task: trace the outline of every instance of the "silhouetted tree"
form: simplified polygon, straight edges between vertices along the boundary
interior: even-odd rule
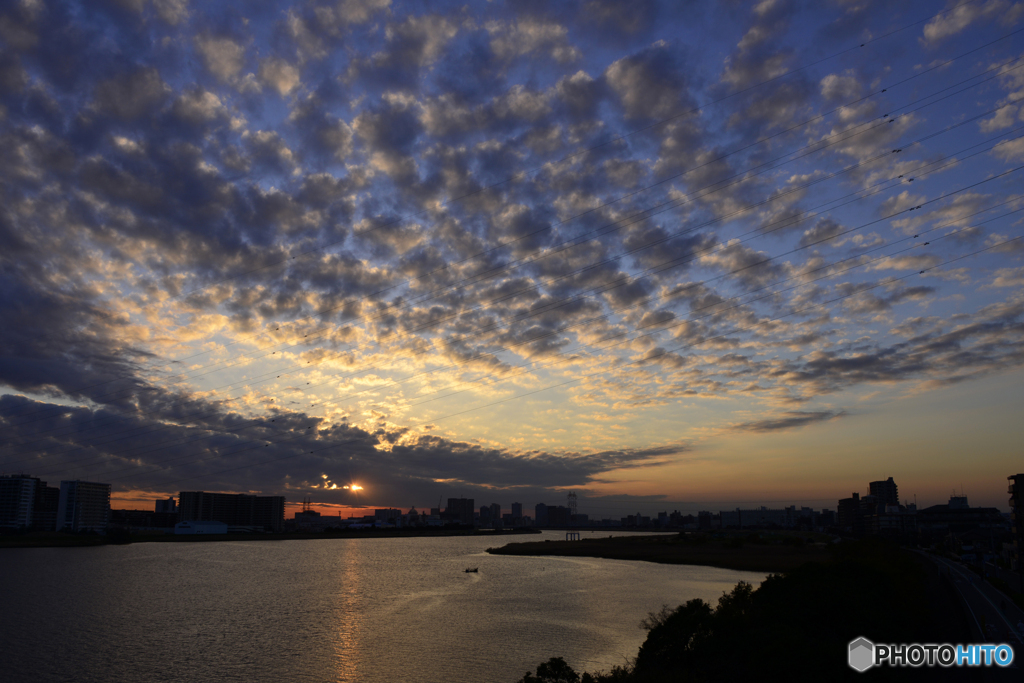
[[[580,683],[580,675],[575,672],[561,657],[553,657],[547,662],[538,665],[535,676],[528,671],[519,683]]]

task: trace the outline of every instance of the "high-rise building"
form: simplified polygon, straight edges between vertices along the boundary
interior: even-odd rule
[[[102,532],[106,530],[110,516],[110,484],[74,480],[61,482],[56,522],[57,530]]]
[[[552,526],[565,527],[570,526],[572,521],[570,508],[563,506],[547,506],[547,525]]]
[[[490,518],[492,523],[500,521],[502,518],[501,505],[497,503],[490,504]]]
[[[56,487],[49,487],[45,481],[37,480],[33,514],[32,529],[36,531],[55,531],[60,494],[60,489]]]
[[[260,496],[245,494],[210,493],[199,491],[179,492],[178,509],[178,521],[221,521],[229,526],[241,526],[261,528],[266,531],[283,532],[285,500],[284,496]]]
[[[853,492],[850,498],[838,500],[838,513],[837,518],[838,526],[847,531],[852,531],[856,525],[860,513],[861,503],[859,493]]]
[[[173,496],[163,500],[157,500],[155,503],[155,512],[158,513],[173,514],[177,513],[177,508],[175,500]]]
[[[59,489],[47,486],[46,482],[28,475],[14,475],[0,476],[0,527],[40,531],[53,531],[55,527],[57,510],[59,502]]]
[[[0,477],[0,528],[28,529],[32,527],[36,489],[38,480],[25,475],[10,475]]]
[[[886,481],[875,481],[869,483],[869,495],[876,497],[880,503],[887,505],[899,505],[898,488],[891,476]]]
[[[458,498],[449,498],[446,513],[450,521],[468,525],[474,524],[474,499]]]
[[[513,520],[521,520],[523,516],[522,513],[522,504],[517,502],[512,503],[511,512]]]
[[[535,526],[547,526],[548,522],[548,505],[539,502],[535,507]]]

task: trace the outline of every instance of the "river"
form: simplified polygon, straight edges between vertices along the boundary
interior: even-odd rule
[[[547,658],[561,655],[578,671],[607,669],[634,656],[645,635],[638,622],[650,611],[698,597],[712,602],[742,579],[758,585],[764,574],[712,568],[581,558],[488,556],[484,551],[495,540],[477,537],[329,539],[266,542],[146,543],[78,548],[7,549],[0,551],[0,640],[3,644],[2,678],[6,681],[136,682],[141,681],[280,681],[512,683]],[[527,540],[562,538],[560,532],[545,532]]]

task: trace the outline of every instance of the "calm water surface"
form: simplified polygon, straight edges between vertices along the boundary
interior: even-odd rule
[[[741,579],[757,584],[765,575],[718,569],[596,559],[488,556],[483,550],[496,542],[484,536],[423,539],[337,539],[254,542],[142,544],[88,548],[10,549],[0,551],[0,638],[4,681],[291,681],[511,683],[551,656],[563,656],[577,671],[607,669],[635,655],[646,634],[637,625],[649,611],[697,597],[714,601]],[[527,539],[560,538],[559,532],[545,532]],[[464,573],[466,567],[479,567],[479,574]]]

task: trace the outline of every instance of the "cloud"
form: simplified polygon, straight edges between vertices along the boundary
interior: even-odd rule
[[[848,414],[844,411],[790,411],[771,418],[732,425],[730,429],[736,431],[748,431],[758,433],[766,433],[799,428],[844,417]]]
[[[161,103],[169,93],[169,89],[162,80],[157,70],[153,68],[143,68],[124,75],[106,80],[98,83],[95,90],[94,105],[99,112],[121,120],[130,121],[149,113]]]
[[[610,88],[618,97],[627,118],[662,119],[679,113],[691,103],[685,82],[681,75],[686,70],[678,53],[672,50],[667,43],[660,41],[640,52],[613,62],[606,70],[604,76]]]
[[[935,17],[924,25],[922,42],[926,44],[936,44],[951,36],[958,34],[977,21],[998,16],[1007,24],[1012,25],[1024,12],[1024,7],[1019,3],[1011,3],[1006,0],[989,0],[985,2],[958,5],[954,8]]]
[[[499,59],[507,60],[524,55],[534,55],[542,52],[559,62],[566,63],[579,59],[581,53],[569,43],[567,38],[568,32],[565,27],[555,23],[546,22],[534,17],[525,17],[514,22],[491,21],[485,27],[491,37],[491,48]]]
[[[212,74],[222,81],[231,81],[241,72],[245,61],[245,47],[238,42],[229,37],[223,36],[200,35],[195,38],[195,45],[206,66]]]
[[[269,58],[262,61],[259,70],[259,77],[263,83],[272,87],[283,97],[289,95],[300,86],[300,76],[298,68],[279,58]]]
[[[171,110],[173,115],[181,121],[197,126],[227,115],[227,111],[219,97],[210,91],[197,88],[185,92],[174,101]]]
[[[830,239],[843,232],[847,228],[834,220],[829,218],[822,218],[817,221],[813,227],[804,231],[799,243],[800,248],[818,244]]]
[[[164,21],[171,25],[176,26],[186,20],[189,15],[189,0],[153,0],[153,6],[159,17]]]

